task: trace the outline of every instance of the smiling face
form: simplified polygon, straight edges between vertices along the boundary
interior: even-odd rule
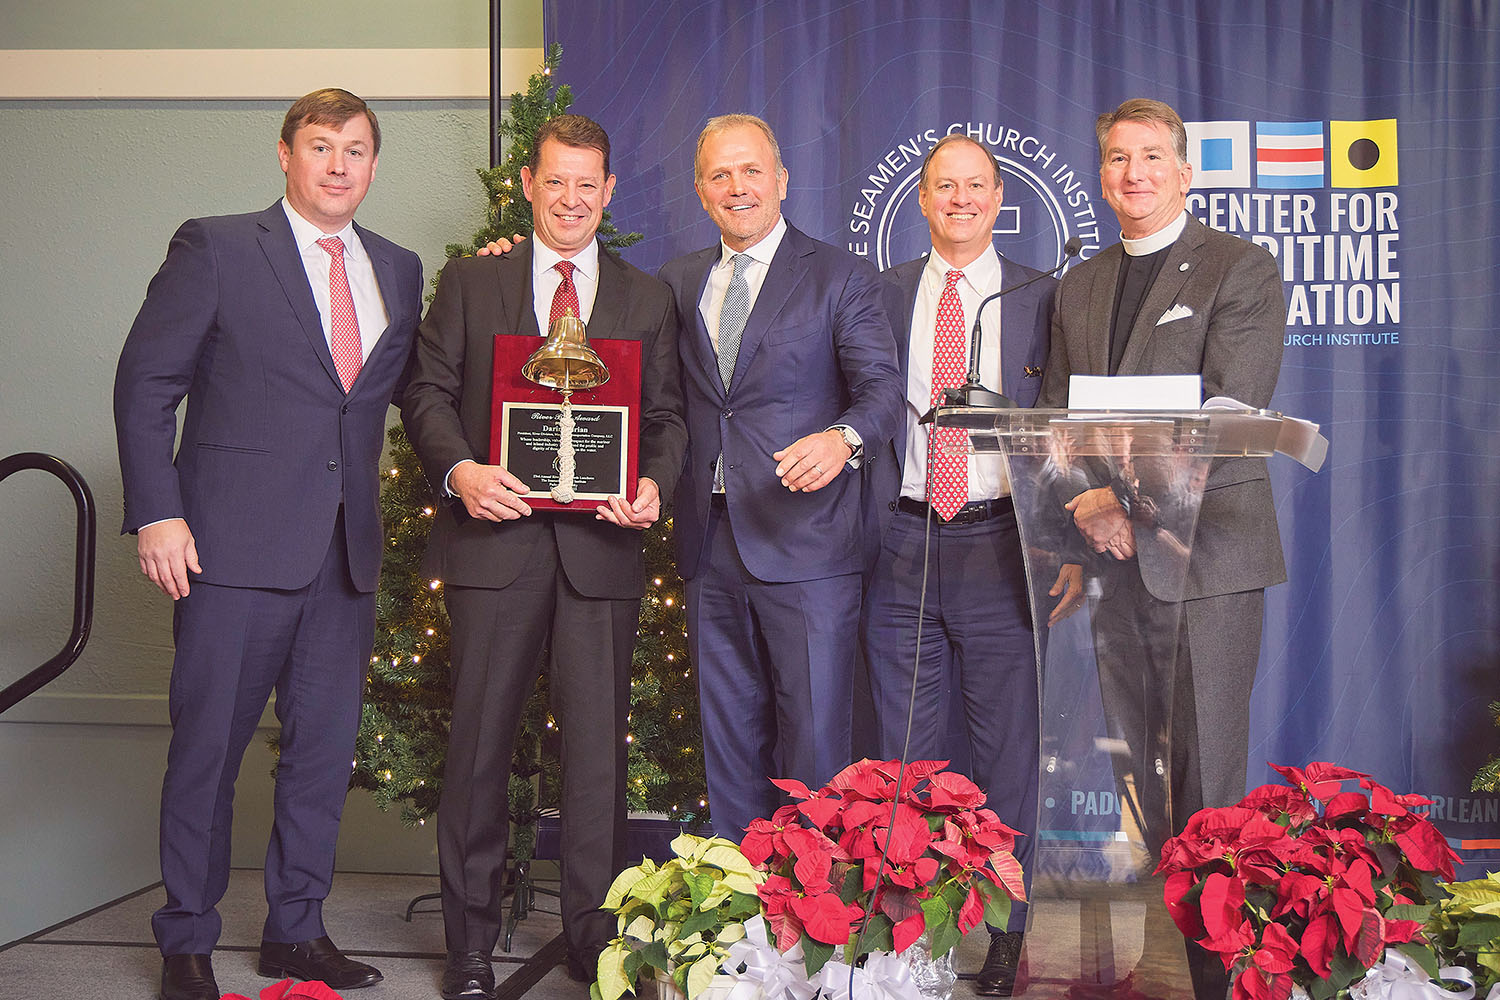
[[[927,165],[925,179],[919,189],[919,205],[928,222],[934,248],[943,259],[955,267],[965,267],[993,243],[993,230],[1002,199],[1003,185],[997,178],[995,161],[987,152],[972,142],[952,141],[938,148]]]
[[[725,244],[735,251],[745,251],[769,234],[780,218],[780,205],[787,192],[788,173],[784,168],[778,169],[774,152],[765,134],[754,125],[738,125],[705,135],[698,157],[695,187],[703,206],[720,230]]]
[[[597,148],[573,146],[550,138],[544,140],[538,154],[536,171],[524,165],[521,171],[523,194],[531,202],[535,237],[566,259],[573,257],[593,240],[602,220],[602,213],[611,200],[616,178],[613,174],[606,175],[603,155]]]
[[[308,123],[295,131],[290,147],[285,141],[278,141],[278,157],[286,178],[286,199],[297,213],[326,233],[337,233],[352,219],[374,176],[377,164],[372,129],[365,114],[351,116],[341,127]]]
[[[1112,126],[1105,141],[1100,176],[1104,197],[1116,213],[1124,238],[1137,239],[1156,233],[1177,219],[1183,212],[1192,174],[1191,166],[1177,158],[1169,129],[1163,123],[1123,120]]]

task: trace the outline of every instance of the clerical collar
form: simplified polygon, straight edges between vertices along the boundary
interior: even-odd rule
[[[1166,248],[1176,241],[1184,230],[1188,216],[1185,211],[1172,223],[1159,231],[1138,239],[1127,239],[1122,237],[1122,243],[1125,253],[1131,256],[1145,256]]]

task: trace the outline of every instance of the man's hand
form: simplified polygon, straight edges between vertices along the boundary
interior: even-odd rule
[[[462,501],[469,514],[474,518],[500,522],[530,515],[533,511],[518,495],[530,492],[525,485],[501,466],[483,465],[470,460],[457,465],[449,474],[449,487]]]
[[[1098,553],[1108,552],[1117,559],[1124,559],[1134,555],[1133,530],[1126,514],[1112,490],[1106,486],[1083,492],[1065,504],[1065,508],[1073,513],[1075,524],[1087,544]]]
[[[838,430],[832,429],[805,436],[783,449],[774,453],[773,457],[778,463],[775,471],[782,484],[792,491],[813,492],[825,486],[836,478],[852,455],[852,451]]]
[[[175,600],[185,597],[190,593],[188,571],[198,574],[202,573],[193,536],[184,518],[174,518],[145,526],[138,531],[138,555],[142,572],[165,594]]]
[[[496,241],[491,241],[477,251],[476,255],[480,256],[497,255],[502,255],[507,253],[526,238],[520,234],[513,234],[512,238],[508,239],[502,238]]]
[[[660,515],[660,498],[658,485],[650,477],[640,477],[637,486],[637,499],[632,503],[627,503],[622,497],[614,496],[609,497],[606,504],[596,508],[596,518],[623,527],[642,530],[653,525]]]
[[[1047,625],[1051,628],[1080,609],[1084,599],[1082,566],[1077,564],[1062,564],[1056,581],[1047,595],[1060,598],[1049,615]]]

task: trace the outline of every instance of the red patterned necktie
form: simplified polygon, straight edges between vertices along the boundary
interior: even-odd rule
[[[572,261],[564,260],[558,262],[554,267],[561,273],[562,279],[554,295],[549,316],[549,328],[570,309],[573,316],[581,320],[581,315],[577,290],[572,278],[575,265]],[[549,331],[543,331],[544,336]]]
[[[956,287],[964,276],[960,270],[954,269],[947,272],[947,280],[938,305],[934,339],[931,387],[931,405],[943,405],[943,389],[963,385],[966,379],[967,345],[963,307]],[[968,500],[968,477],[967,436],[963,430],[956,428],[935,429],[928,470],[928,500],[933,510],[945,521],[949,521]]]
[[[320,238],[317,244],[330,255],[329,291],[331,334],[330,349],[337,373],[346,392],[351,388],[362,366],[363,353],[358,321],[347,276],[344,257],[344,244],[338,236]]]

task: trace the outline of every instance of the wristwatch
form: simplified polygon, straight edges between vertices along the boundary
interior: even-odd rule
[[[848,425],[835,425],[830,429],[838,432],[846,445],[851,451],[849,462],[861,459],[863,448],[862,442],[857,434]]]

